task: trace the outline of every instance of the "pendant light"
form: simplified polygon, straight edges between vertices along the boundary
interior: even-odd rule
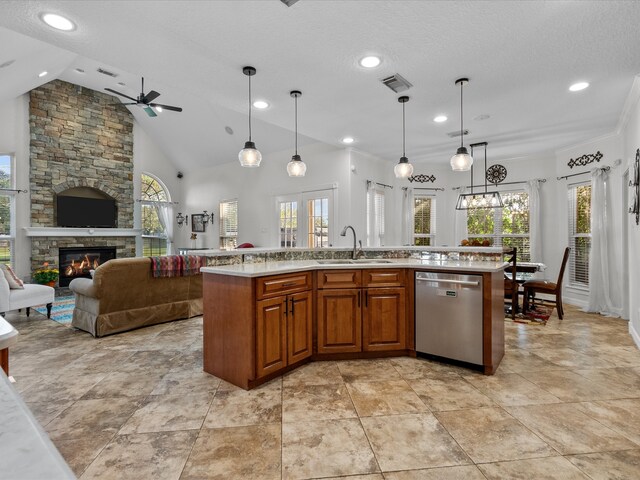
[[[484,147],[484,176],[485,180],[484,187],[484,193],[477,194],[473,192],[473,166],[470,167],[471,175],[471,182],[470,187],[472,191],[468,194],[460,194],[455,209],[458,210],[481,209],[488,208],[500,208],[504,207],[502,199],[498,191],[489,192],[487,189],[487,177],[486,173],[487,169],[487,141],[474,144],[470,144],[472,156],[474,147]]]
[[[413,172],[413,167],[411,163],[409,163],[408,159],[405,154],[405,105],[409,100],[409,96],[402,96],[398,98],[398,102],[402,103],[402,114],[403,122],[402,126],[403,140],[403,152],[402,156],[399,161],[400,162],[394,166],[394,171],[396,178],[407,178],[411,176]]]
[[[455,85],[460,85],[460,124],[461,122],[460,133],[461,145],[457,150],[456,154],[451,157],[450,163],[453,171],[469,171],[473,163],[473,158],[471,154],[470,156],[463,144],[464,137],[463,120],[463,85],[469,82],[469,78],[461,78],[455,81]]]
[[[249,84],[249,139],[245,144],[244,148],[240,151],[238,156],[241,166],[246,167],[259,167],[262,159],[262,155],[256,148],[255,144],[251,138],[251,115],[252,111],[251,92],[251,76],[256,75],[256,68],[249,66],[245,66],[243,69],[243,73],[249,77],[248,86]]]
[[[301,177],[305,176],[306,170],[306,164],[302,161],[300,156],[297,151],[298,141],[297,114],[297,100],[302,94],[300,91],[294,90],[290,92],[290,96],[294,98],[295,104],[295,153],[292,157],[291,161],[288,163],[287,168],[288,175],[291,177]]]

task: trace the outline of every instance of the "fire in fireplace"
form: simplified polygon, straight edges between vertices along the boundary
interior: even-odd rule
[[[59,264],[60,268],[59,283],[61,287],[68,286],[72,279],[81,277],[88,278],[92,277],[90,272],[107,261],[116,257],[116,247],[81,247],[79,248],[59,248]]]

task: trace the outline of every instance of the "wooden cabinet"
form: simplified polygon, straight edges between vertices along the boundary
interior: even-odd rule
[[[401,350],[407,349],[407,322],[404,280],[404,271],[399,269],[369,270],[330,270],[318,272],[317,311],[317,354]]]
[[[257,282],[257,297],[261,299],[256,302],[256,378],[262,377],[311,356],[313,344],[313,296],[310,290],[284,295],[276,293],[311,288],[311,277],[309,273],[259,278]]]

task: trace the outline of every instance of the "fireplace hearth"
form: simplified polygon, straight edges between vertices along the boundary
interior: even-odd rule
[[[59,248],[59,287],[67,287],[71,281],[76,278],[91,278],[90,271],[95,269],[100,265],[111,259],[116,258],[116,247],[77,247],[75,248]]]

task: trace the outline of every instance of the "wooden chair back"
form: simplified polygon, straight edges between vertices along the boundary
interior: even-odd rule
[[[566,266],[567,265],[570,254],[571,249],[570,247],[566,247],[563,258],[558,278],[556,283],[557,289],[557,290],[561,291],[562,287],[562,283]]]

